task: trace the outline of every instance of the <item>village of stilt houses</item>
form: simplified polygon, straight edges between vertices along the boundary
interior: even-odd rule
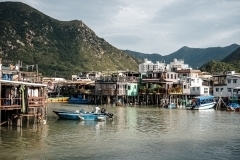
[[[169,64],[158,61],[154,63],[145,59],[143,63],[139,65],[139,71],[133,71],[129,70],[121,71],[98,71],[80,72],[72,76],[72,80],[68,80],[58,77],[44,77],[38,70],[37,65],[26,65],[22,71],[23,66],[19,63],[14,65],[12,64],[5,66],[0,61],[1,73],[1,78],[0,83],[1,90],[0,94],[1,98],[0,109],[0,125],[11,125],[14,123],[21,127],[24,120],[34,119],[38,123],[44,123],[46,118],[47,104],[57,102],[76,104],[89,104],[99,106],[106,105],[117,106],[132,106],[153,105],[157,107],[164,107],[168,109],[178,108],[187,109],[213,109],[227,111],[239,111],[240,79],[240,74],[233,71],[223,72],[213,75],[193,69],[181,59],[175,59]]]

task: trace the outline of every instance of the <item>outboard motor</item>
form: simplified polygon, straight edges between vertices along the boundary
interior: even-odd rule
[[[108,113],[106,109],[104,108],[102,108],[101,111],[101,113],[107,115],[109,118],[113,118],[113,114],[112,113]]]
[[[107,115],[109,118],[113,118],[113,114],[111,113],[107,113]]]

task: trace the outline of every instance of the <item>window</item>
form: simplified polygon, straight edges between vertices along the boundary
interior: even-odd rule
[[[187,85],[183,85],[183,88],[186,89],[187,89]]]
[[[173,79],[173,74],[171,74],[171,79]]]
[[[221,93],[223,90],[223,88],[221,88]]]
[[[227,79],[227,83],[231,83],[231,79]]]
[[[227,88],[228,92],[231,92],[231,88]]]
[[[195,91],[195,87],[193,87],[193,91]]]
[[[233,79],[233,83],[237,83],[237,79]]]
[[[201,87],[197,87],[197,90],[201,89],[199,88]]]
[[[205,104],[207,100],[203,99],[203,101],[202,99],[200,103],[202,104]]]
[[[208,92],[209,88],[204,88],[204,94],[208,94],[209,90]]]
[[[216,92],[219,92],[219,88],[215,88]]]
[[[131,86],[128,86],[128,90],[131,90]]]
[[[134,85],[134,89],[136,89],[136,85]]]

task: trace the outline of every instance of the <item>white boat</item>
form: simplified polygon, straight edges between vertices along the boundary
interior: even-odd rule
[[[208,96],[198,96],[193,98],[191,104],[187,105],[186,108],[187,109],[196,110],[200,110],[213,109],[214,105],[215,107],[216,102],[214,98],[214,96],[210,95],[206,95]]]

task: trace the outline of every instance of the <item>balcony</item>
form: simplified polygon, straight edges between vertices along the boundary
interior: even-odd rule
[[[22,107],[22,98],[10,98],[12,99],[6,98],[0,98],[1,106],[0,104],[0,109],[2,110],[6,110],[21,109]],[[44,107],[44,106],[46,102],[46,98],[42,97],[28,97],[28,107],[31,108],[40,107]]]

